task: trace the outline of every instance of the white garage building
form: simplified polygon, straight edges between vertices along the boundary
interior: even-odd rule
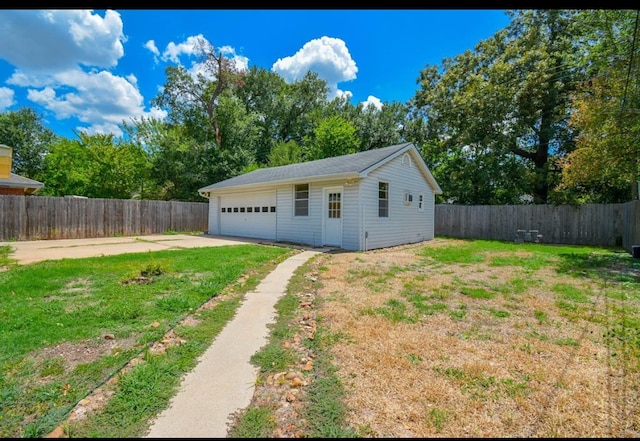
[[[348,155],[289,165],[260,169],[201,188],[198,192],[209,199],[208,234],[264,239],[315,246],[331,246],[349,250],[366,250],[434,239],[434,225],[435,195],[442,192],[414,144],[406,143]]]

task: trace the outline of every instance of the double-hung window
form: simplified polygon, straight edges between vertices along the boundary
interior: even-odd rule
[[[378,196],[379,204],[379,209],[378,213],[379,217],[389,217],[389,182],[379,182]]]
[[[308,216],[309,204],[309,184],[296,184],[294,187],[294,216]]]

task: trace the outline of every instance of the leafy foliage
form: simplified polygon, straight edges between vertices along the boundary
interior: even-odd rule
[[[50,145],[56,138],[55,134],[49,129],[44,126],[41,115],[37,114],[33,109],[25,107],[15,111],[8,111],[0,114],[0,143],[11,147],[13,151],[12,172],[25,177],[37,180],[43,180],[44,159],[49,151]]]
[[[139,145],[119,139],[115,139],[113,135],[89,135],[79,132],[77,141],[60,137],[51,147],[51,151],[45,158],[46,169],[44,175],[46,185],[43,193],[55,196],[72,195],[80,195],[95,198],[118,198],[123,199],[140,198],[143,190],[143,183],[148,170],[148,160],[146,154]]]
[[[313,134],[313,139],[309,141],[309,148],[307,154],[307,160],[313,160],[320,159],[355,153],[358,142],[356,135],[356,129],[353,124],[341,117],[337,116],[332,116],[319,123]]]
[[[622,202],[638,197],[637,183],[640,172],[640,104],[640,46],[637,42],[639,14],[637,10],[615,11],[585,11],[583,18],[589,26],[587,36],[593,41],[597,42],[591,50],[592,70],[590,80],[581,84],[574,96],[574,110],[570,123],[581,131],[576,138],[576,150],[567,156],[562,169],[562,181],[559,191],[564,191],[565,198],[569,200],[576,199],[581,202],[599,202],[603,201]]]
[[[437,148],[438,159],[454,163],[445,165],[443,172],[452,168],[463,171],[469,182],[454,191],[445,186],[449,197],[455,201],[464,201],[469,192],[473,193],[478,187],[489,193],[487,201],[477,201],[473,197],[473,203],[505,203],[497,193],[505,182],[513,182],[516,188],[505,188],[503,194],[519,198],[531,195],[535,203],[548,203],[548,194],[557,179],[554,167],[555,161],[573,149],[573,134],[568,122],[570,111],[570,96],[576,81],[583,73],[575,66],[576,50],[572,38],[578,31],[572,26],[575,12],[559,10],[510,11],[513,20],[510,25],[476,46],[474,51],[467,51],[453,58],[443,60],[443,67],[428,66],[420,72],[420,89],[414,99],[415,106],[423,110],[429,126],[428,135],[429,143]],[[466,164],[459,159],[466,157],[470,159]],[[444,177],[448,173],[439,173],[436,178]]]
[[[293,164],[301,162],[303,153],[301,148],[297,142],[293,140],[285,142],[279,142],[275,144],[268,158],[268,165],[271,167]]]

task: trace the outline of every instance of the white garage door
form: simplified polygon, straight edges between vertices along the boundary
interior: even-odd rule
[[[224,235],[267,239],[276,240],[276,196],[275,191],[272,192],[260,192],[230,196],[222,196],[220,209],[221,229],[221,234]]]

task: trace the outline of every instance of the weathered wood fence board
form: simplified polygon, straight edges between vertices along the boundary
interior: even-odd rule
[[[435,208],[435,235],[463,238],[490,239],[510,241],[515,239],[517,230],[537,230],[542,236],[542,242],[548,243],[582,245],[621,246],[630,251],[632,245],[640,242],[640,200],[626,203],[612,204],[587,204],[579,206],[563,205],[559,206],[547,205],[488,205],[472,206],[437,204]]]
[[[97,199],[32,196],[4,196],[0,197],[0,241],[15,240],[57,239],[123,236],[156,234],[171,231],[206,231],[208,227],[208,204],[203,202],[160,201],[150,200]]]
[[[640,245],[640,201],[635,201],[624,204],[623,217],[623,246],[626,250],[632,252],[632,245]]]

